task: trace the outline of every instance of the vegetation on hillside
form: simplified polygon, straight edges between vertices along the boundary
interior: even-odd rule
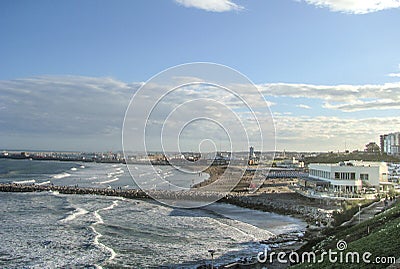
[[[351,227],[338,227],[324,231],[324,238],[314,240],[314,242],[309,242],[308,246],[303,247],[299,252],[314,251],[317,255],[317,262],[320,258],[322,252],[331,250],[338,252],[338,258],[342,252],[344,258],[348,252],[358,252],[360,256],[360,263],[352,262],[348,263],[342,262],[331,263],[327,255],[322,263],[305,263],[296,265],[291,268],[372,268],[387,268],[390,264],[375,263],[375,257],[391,257],[400,258],[400,203],[398,200],[393,207],[377,215],[373,218]],[[337,243],[341,240],[346,241],[347,247],[343,251],[339,251]],[[362,254],[368,252],[372,254],[368,259],[372,263],[363,263]],[[312,243],[314,247],[310,247]]]
[[[339,211],[334,211],[333,214],[333,225],[336,227],[349,220],[359,211],[359,205],[361,205],[361,209],[368,206],[373,203],[377,201],[377,199],[373,200],[369,200],[365,199],[364,200],[350,201],[343,201],[341,206],[343,210]]]

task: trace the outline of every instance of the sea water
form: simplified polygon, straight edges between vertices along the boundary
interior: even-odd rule
[[[297,219],[286,216],[240,208],[232,205],[217,203],[198,209],[180,209],[167,207],[151,200],[139,200],[90,195],[67,195],[50,192],[40,193],[0,193],[0,268],[67,268],[71,267],[102,268],[195,268],[210,261],[208,250],[215,250],[215,264],[221,264],[231,262],[240,257],[254,256],[265,247],[258,242],[276,234],[287,232],[304,230],[305,223]],[[17,182],[35,180],[35,185],[50,182],[58,185],[103,186],[135,188],[135,184],[123,164],[106,164],[11,160],[2,159],[0,163],[0,182]],[[137,168],[147,174],[149,166]],[[117,178],[112,182],[101,183]]]
[[[139,188],[136,182],[140,182],[147,189],[171,189],[171,184],[167,184],[170,182],[179,187],[188,188],[192,185],[203,181],[209,177],[206,173],[190,175],[179,171],[171,166],[131,165],[132,173],[132,177],[125,164],[115,163],[71,162],[30,160],[26,159],[21,160],[5,159],[0,159],[0,183],[9,183],[30,184],[34,183],[39,185],[50,184],[65,186],[71,186],[105,188],[114,188],[119,187],[125,189],[135,189]]]

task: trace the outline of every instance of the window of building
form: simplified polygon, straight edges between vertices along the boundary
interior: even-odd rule
[[[367,174],[360,174],[360,179],[363,180],[369,180],[369,175]]]
[[[335,172],[335,179],[348,180],[355,180],[356,178],[356,173],[354,172]]]

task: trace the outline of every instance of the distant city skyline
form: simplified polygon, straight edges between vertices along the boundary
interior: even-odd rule
[[[381,134],[400,131],[399,111],[400,107],[400,31],[399,1],[338,1],[334,0],[238,1],[217,0],[197,1],[192,0],[93,2],[74,1],[48,1],[3,1],[0,5],[0,33],[3,38],[0,47],[0,148],[37,150],[116,151],[121,149],[121,129],[125,111],[134,92],[151,77],[166,68],[189,62],[214,62],[232,67],[245,75],[256,84],[270,106],[276,129],[276,149],[291,151],[329,151],[363,149],[368,142],[379,142]]]

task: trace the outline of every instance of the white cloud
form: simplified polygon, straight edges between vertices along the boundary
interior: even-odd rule
[[[341,104],[335,105],[328,103],[328,102],[323,105],[324,108],[341,110],[346,112],[350,112],[366,110],[372,110],[370,109],[377,110],[398,109],[400,109],[400,102],[399,100],[395,101],[391,100],[376,100],[374,101],[361,101],[356,103],[348,104]]]
[[[234,93],[223,88],[211,85],[191,84],[180,87],[162,86],[165,84],[151,83],[142,88],[135,97],[135,99],[127,113],[127,120],[124,126],[140,126],[137,130],[130,128],[123,136],[139,138],[134,140],[129,140],[123,145],[129,149],[136,149],[143,146],[140,136],[145,136],[146,147],[156,151],[162,146],[169,151],[176,151],[178,144],[182,150],[193,150],[194,145],[205,139],[211,139],[217,144],[227,141],[224,134],[228,133],[232,141],[233,148],[240,150],[248,148],[247,140],[261,141],[260,131],[257,120],[261,120],[265,123],[261,131],[264,138],[271,137],[270,132],[273,128],[272,119],[269,115],[268,106],[272,103],[267,103],[257,89],[250,91],[247,86],[247,92],[235,91]],[[186,130],[179,137],[179,141],[177,141],[179,130]],[[146,114],[149,109],[152,109],[149,117],[140,113]],[[167,91],[173,87],[174,91]],[[204,120],[192,121],[200,118]]]
[[[400,73],[389,73],[388,76],[391,77],[400,77]],[[398,70],[400,70],[400,64],[398,64]]]
[[[242,6],[238,5],[231,1],[227,0],[176,0],[174,1],[185,7],[191,7],[200,9],[213,12],[217,12],[236,11],[241,10],[244,8]]]
[[[40,77],[0,81],[0,147],[41,148],[88,150],[118,149],[121,144],[121,131],[124,114],[130,99],[141,83],[128,84],[111,78],[98,78],[71,76],[44,76]],[[274,113],[279,149],[310,150],[333,150],[347,140],[347,144],[355,148],[361,148],[367,141],[377,141],[379,134],[400,129],[400,120],[395,115],[379,118],[351,118],[351,114],[343,118],[336,117],[306,116],[293,115],[289,112]],[[379,85],[336,85],[332,86],[320,85],[274,83],[257,85],[265,96],[321,99],[324,108],[349,112],[376,109],[400,109],[400,83],[390,83]],[[252,112],[243,109],[243,104],[227,92],[210,88],[199,89],[189,88],[166,96],[163,101],[154,111],[153,118],[155,123],[163,121],[175,107],[177,112],[170,115],[168,128],[172,132],[197,113],[204,113],[211,117],[215,117],[234,134],[241,130],[241,120],[251,135],[257,135]],[[195,141],[207,136],[216,137],[223,132],[219,129],[203,125],[200,121],[187,130]],[[275,105],[260,99],[253,102],[256,116],[262,126],[273,126],[267,112],[266,104]],[[149,88],[139,105],[145,107],[149,105],[145,98],[157,95],[158,87]],[[241,91],[238,86],[238,91],[245,100],[255,100],[258,93]],[[133,121],[145,118],[140,107],[136,107]],[[180,107],[176,105],[195,99],[199,100]],[[220,106],[203,98],[221,102]],[[232,117],[233,113],[237,113],[239,120]],[[297,103],[302,109],[309,106]]]
[[[324,108],[341,110],[346,112],[376,109],[382,110],[391,109],[400,109],[400,82],[395,83],[387,83],[380,85],[334,85],[330,86],[324,85],[300,84],[289,84],[281,83],[261,84],[257,86],[266,96],[304,98],[308,98],[319,99],[325,101]]]
[[[333,116],[329,117],[325,116],[318,116],[314,117],[308,116],[288,116],[278,115],[274,113],[274,117],[277,133],[276,132],[277,149],[290,149],[302,151],[313,151],[344,150],[345,142],[349,149],[364,149],[364,145],[370,141],[374,141],[379,142],[379,135],[391,131],[400,129],[400,119],[397,117],[388,117],[350,118],[341,118]]]
[[[304,109],[311,109],[311,107],[307,105],[303,104],[300,104],[296,106],[296,107]]]
[[[400,8],[400,0],[303,0],[308,3],[320,7],[326,7],[333,11],[340,12],[355,14],[364,14],[392,8]]]
[[[87,150],[105,150],[121,148],[121,135],[125,112],[134,93],[143,83],[134,83],[130,84],[109,78],[99,78],[75,76],[41,76],[43,77],[26,78],[0,81],[0,148],[35,148],[58,149]],[[158,84],[148,83],[146,88],[142,91],[128,117],[133,129],[139,127],[138,132],[143,133],[143,121],[152,125],[147,134],[154,135],[155,142],[150,142],[156,147],[160,141],[160,137],[155,128],[163,125],[174,135],[190,120],[198,116],[208,117],[216,120],[235,137],[241,135],[246,144],[246,135],[241,129],[245,129],[250,138],[260,136],[255,119],[259,116],[266,126],[273,126],[266,116],[268,112],[267,104],[272,105],[264,100],[261,94],[257,97],[255,93],[246,92],[239,95],[250,104],[257,116],[253,115],[242,100],[230,92],[218,87],[189,85],[163,96],[160,102],[156,102],[160,94],[170,87],[162,87]],[[193,133],[189,138],[194,142],[202,140],[205,136],[218,139],[224,132],[203,121],[185,128]],[[139,139],[133,139],[134,143],[143,145],[143,141]],[[154,106],[150,116],[146,112]],[[170,137],[166,137],[168,141],[175,142]],[[241,145],[241,150],[248,145]],[[159,146],[153,150],[160,150]]]
[[[15,140],[15,147],[24,147],[28,148],[35,147],[33,141],[45,140],[52,141],[59,141],[55,148],[63,147],[77,149],[94,149],[97,144],[102,148],[120,148],[120,138],[124,112],[131,97],[140,84],[128,84],[109,78],[99,78],[75,76],[43,76],[39,77],[0,81],[0,105],[2,109],[0,120],[2,127],[0,131],[1,142],[0,147],[11,147],[6,141],[18,137],[29,137]],[[71,145],[79,140],[81,144]]]

